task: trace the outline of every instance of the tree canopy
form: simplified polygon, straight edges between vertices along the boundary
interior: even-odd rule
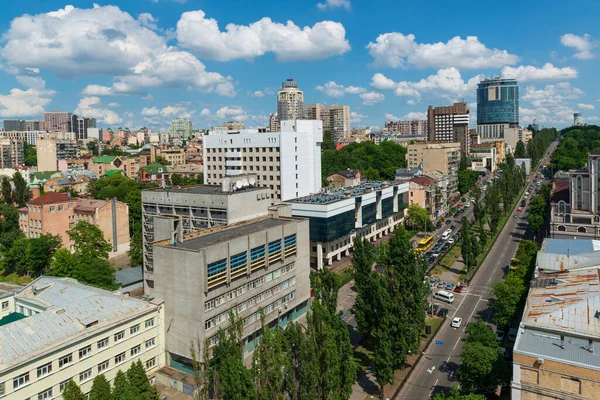
[[[582,126],[571,127],[563,130],[561,135],[559,144],[552,155],[551,161],[552,167],[555,171],[560,170],[566,171],[570,169],[577,169],[585,166],[588,158],[588,153],[595,152],[600,152],[600,126],[594,125]]]

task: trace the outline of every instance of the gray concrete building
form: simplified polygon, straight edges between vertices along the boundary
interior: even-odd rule
[[[202,229],[237,223],[242,221],[267,215],[268,209],[271,204],[271,190],[266,188],[248,187],[234,191],[223,190],[223,186],[215,185],[200,185],[202,186],[177,188],[172,187],[151,189],[142,191],[142,223],[144,266],[144,291],[151,294],[154,287],[154,277],[153,242],[164,238],[156,237],[154,231],[155,217],[172,218],[177,220],[176,226],[184,235],[192,233]]]
[[[235,312],[243,321],[243,341],[245,358],[253,352],[261,327],[260,308],[264,313],[266,326],[271,327],[277,325],[283,326],[304,314],[309,306],[310,291],[309,274],[309,220],[291,217],[290,205],[272,206],[271,215],[230,226],[217,227],[211,230],[180,236],[172,226],[165,226],[167,233],[171,227],[169,239],[155,243],[155,280],[154,297],[164,301],[166,319],[166,351],[170,365],[188,372],[191,364],[190,342],[199,339],[202,344],[207,339],[209,348],[218,343],[218,330],[229,326],[229,312]]]

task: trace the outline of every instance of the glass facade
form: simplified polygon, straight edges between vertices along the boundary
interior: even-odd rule
[[[370,203],[372,204],[364,205],[362,207],[362,226],[367,225],[375,222],[376,221],[377,211],[377,204],[375,203]]]
[[[492,124],[509,124],[510,127],[516,127],[519,123],[519,89],[517,81],[512,79],[487,79],[479,83],[477,89],[477,125]]]
[[[393,202],[394,198],[392,197],[388,197],[390,198],[383,198],[381,201],[382,214],[382,218],[385,218],[390,217],[393,213]]]
[[[337,239],[349,233],[355,229],[355,214],[354,209],[329,218],[309,217],[309,222],[310,240],[316,242],[329,242]]]

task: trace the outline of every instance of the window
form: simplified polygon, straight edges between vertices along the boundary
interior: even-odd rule
[[[67,385],[72,379],[69,379],[64,381],[59,384],[59,392],[62,393]]]
[[[141,345],[137,345],[131,349],[131,357],[133,357],[141,353]]]
[[[72,362],[72,354],[69,354],[59,358],[59,368],[63,368],[63,367],[71,364]]]
[[[120,331],[114,335],[114,341],[115,343],[119,342],[123,340],[125,335],[125,331]]]
[[[4,395],[5,393],[5,383],[0,383],[0,396]]]
[[[52,371],[52,363],[47,363],[47,364],[40,366],[37,369],[37,378],[39,379],[51,373]]]
[[[87,357],[91,355],[91,345],[89,345],[79,350],[79,359],[82,359]]]
[[[52,388],[50,388],[38,394],[37,400],[51,400],[53,397],[53,392]]]
[[[145,327],[146,329],[150,328],[154,326],[154,318],[152,318],[145,321]]]
[[[64,209],[63,205],[59,205],[58,207],[58,211],[63,211]]]
[[[55,206],[50,206],[50,213],[54,213],[55,211]]]
[[[26,373],[21,375],[14,378],[13,379],[13,389],[15,390],[28,384],[29,382],[29,374],[28,372]]]
[[[99,374],[105,371],[109,368],[109,360],[107,360],[99,364],[98,365],[98,372]]]
[[[97,346],[98,350],[101,350],[106,348],[107,347],[108,347],[109,342],[109,338],[107,337],[97,342]]]
[[[8,309],[9,305],[9,302],[7,301],[3,301],[2,304],[2,309],[3,311],[7,309]]]
[[[138,333],[140,329],[140,325],[138,324],[133,326],[130,329],[130,335],[134,335]]]
[[[116,356],[115,355],[114,362],[115,360],[115,365],[118,365],[126,361],[126,353],[124,352],[120,354]]]
[[[81,384],[90,380],[92,376],[92,370],[91,368],[87,370],[80,373],[79,376],[79,380]]]
[[[155,346],[155,338],[151,338],[145,342],[145,348],[147,349]]]
[[[146,361],[146,369],[149,370],[155,367],[156,365],[156,358],[154,357]]]
[[[68,209],[71,210],[73,209],[73,204],[72,203],[68,205]]]

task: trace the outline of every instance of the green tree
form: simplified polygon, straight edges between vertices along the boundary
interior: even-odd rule
[[[461,395],[457,387],[453,386],[450,391],[450,393],[438,393],[434,396],[433,400],[486,400],[486,396],[477,394],[465,394]]]
[[[71,277],[75,276],[75,272],[78,263],[75,255],[65,248],[61,248],[56,251],[50,264],[50,268],[48,270],[46,274],[59,277]]]
[[[113,385],[112,396],[112,400],[137,400],[134,389],[128,379],[126,374],[122,370],[118,370]]]
[[[463,346],[463,350],[461,356],[461,364],[459,365],[457,377],[462,388],[468,393],[492,393],[506,379],[505,376],[506,365],[503,359],[502,352],[497,348],[489,347],[479,342],[468,343]]]
[[[11,205],[5,204],[0,204],[0,249],[7,250],[11,248],[15,240],[23,236],[23,234],[19,227],[19,213],[16,208]]]
[[[484,226],[485,222],[481,220],[479,227],[479,241],[481,252],[483,252],[488,241],[487,231],[485,230]]]
[[[519,140],[516,145],[514,154],[515,158],[527,158],[527,152],[525,146],[525,144],[520,140]]]
[[[11,205],[13,204],[12,195],[12,188],[8,177],[4,176],[2,178],[1,188],[2,194],[2,198],[5,203]]]
[[[1,263],[4,274],[16,273],[20,275],[26,275],[29,269],[29,261],[28,257],[29,247],[29,240],[22,237],[15,240],[9,250],[5,252],[0,262]]]
[[[56,251],[61,247],[62,243],[60,236],[48,234],[44,234],[40,236],[41,237],[29,239],[29,245],[27,257],[28,259],[28,272],[32,275],[36,276],[44,272],[49,266]]]
[[[323,141],[321,145],[321,149],[322,151],[331,150],[335,151],[336,147],[335,143],[332,139],[331,135],[331,131],[328,130],[323,132]]]
[[[407,211],[407,215],[405,219],[407,226],[412,228],[431,232],[433,229],[433,225],[428,210],[422,207],[415,203],[414,203],[409,206]]]
[[[484,217],[485,213],[485,209],[482,204],[480,200],[482,191],[480,185],[476,185],[471,189],[472,197],[472,201],[473,211],[474,217],[476,222],[480,223]]]
[[[352,310],[356,321],[358,330],[364,337],[369,337],[372,330],[379,322],[374,311],[375,307],[375,298],[376,294],[373,289],[375,278],[373,270],[374,256],[373,248],[368,240],[360,237],[355,237],[353,244],[352,262],[354,270],[355,281],[354,288],[357,294],[354,306]]]
[[[544,223],[544,218],[538,214],[533,214],[533,213],[528,215],[528,222],[533,233],[534,232],[538,232],[542,227]]]
[[[208,382],[209,368],[209,349],[208,340],[207,338],[203,344],[198,337],[196,344],[192,340],[190,349],[191,351],[192,364],[194,373],[195,391],[197,400],[209,400]]]
[[[95,258],[97,259],[92,259],[86,262],[84,259],[78,259],[73,277],[81,282],[109,290],[114,290],[120,286],[115,281],[115,271],[108,261],[105,259]]]
[[[89,400],[111,400],[111,387],[104,374],[98,374],[93,381],[91,390],[89,396]]]
[[[88,150],[93,156],[97,156],[99,155],[97,142],[95,141],[89,141],[86,145],[86,146]]]
[[[86,397],[81,390],[77,384],[72,380],[70,380],[67,384],[63,390],[62,394],[63,400],[86,400]]]
[[[288,352],[288,363],[285,385],[286,391],[291,400],[317,399],[318,376],[319,370],[315,343],[312,337],[307,334],[302,326],[298,323],[289,323],[284,332],[285,346]]]
[[[465,342],[468,343],[478,342],[484,345],[484,346],[494,348],[499,347],[496,335],[488,326],[486,323],[479,319],[474,323],[469,324],[466,329],[466,335]]]
[[[475,264],[475,261],[473,255],[473,248],[472,243],[471,234],[469,230],[470,226],[469,222],[466,220],[462,223],[460,231],[461,249],[461,254],[464,262],[468,270],[468,267]]]
[[[288,363],[283,335],[281,330],[277,327],[272,329],[266,328],[264,316],[261,309],[261,338],[260,342],[254,351],[252,371],[254,378],[258,400],[285,399],[285,376],[287,372]]]
[[[13,182],[14,186],[13,199],[16,204],[20,207],[24,207],[29,200],[31,196],[31,192],[26,182],[21,173],[17,171],[13,176]]]
[[[108,259],[108,256],[111,250],[111,247],[104,238],[103,233],[97,226],[86,221],[79,220],[76,225],[67,232],[71,241],[72,241],[77,256],[88,260],[95,259]]]
[[[504,281],[494,283],[492,290],[493,298],[489,301],[489,306],[493,313],[493,321],[499,326],[506,326],[512,319],[516,317],[517,311],[517,306],[525,289],[523,282],[514,274],[508,274]]]
[[[374,334],[375,350],[373,360],[373,372],[380,389],[380,398],[384,399],[384,387],[392,381],[394,368],[394,355],[392,351],[388,328],[384,323],[376,328]]]
[[[24,146],[24,164],[27,166],[37,166],[37,151],[36,147],[25,143]]]
[[[129,368],[126,373],[129,382],[131,386],[135,396],[136,400],[146,400],[149,398],[152,391],[152,386],[149,381],[144,367],[142,364],[141,360],[138,360],[131,364]]]

